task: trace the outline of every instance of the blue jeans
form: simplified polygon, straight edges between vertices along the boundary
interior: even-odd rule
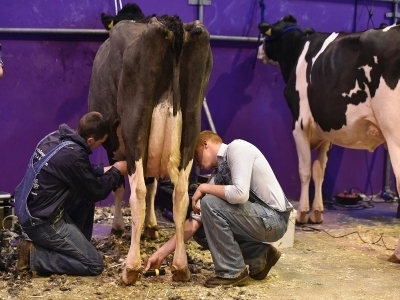
[[[266,259],[266,255],[271,243],[276,241],[283,237],[287,229],[287,223],[290,215],[290,211],[281,213],[261,203],[248,201],[243,204],[231,204],[215,196],[207,194],[201,201],[201,212],[203,225],[205,236],[201,228],[195,234],[194,239],[201,245],[210,250],[215,268],[215,272],[218,277],[227,278],[236,278],[249,265],[250,274],[255,274],[261,271],[265,267]]]
[[[81,198],[72,197],[65,201],[64,210],[54,220],[35,226],[22,227],[33,243],[30,255],[30,270],[38,272],[40,274],[64,274],[84,276],[87,275],[99,275],[103,269],[103,259],[95,247],[90,242],[92,233],[94,212],[95,204],[86,200]]]

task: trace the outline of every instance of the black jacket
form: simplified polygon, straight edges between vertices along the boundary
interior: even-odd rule
[[[85,140],[78,134],[65,124],[62,124],[57,131],[50,134],[35,150],[34,162],[46,154],[64,140],[71,140],[76,143],[63,148],[50,159],[47,164],[42,168],[37,177],[27,201],[30,214],[34,217],[47,219],[52,218],[57,211],[63,206],[64,202],[77,197],[86,199],[92,202],[100,201],[106,198],[117,185],[121,175],[119,171],[114,167],[105,173],[101,170],[95,170],[90,161],[89,156],[92,152]]]

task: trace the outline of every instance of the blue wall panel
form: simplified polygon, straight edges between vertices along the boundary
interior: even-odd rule
[[[0,190],[12,192],[23,176],[29,158],[38,140],[44,135],[56,129],[60,123],[66,123],[75,128],[79,119],[87,110],[87,98],[91,69],[96,51],[106,37],[96,36],[76,36],[36,34],[16,34],[0,33],[0,42],[3,46],[4,76],[0,81]],[[300,186],[297,168],[297,156],[291,132],[291,116],[283,95],[284,83],[279,69],[255,61],[256,44],[251,42],[230,42],[212,41],[214,64],[207,93],[207,100],[217,131],[227,143],[239,137],[257,145],[269,160],[287,195],[296,200],[300,194]],[[377,1],[359,1],[358,7],[353,6],[356,1],[266,0],[265,20],[275,22],[288,13],[294,14],[302,27],[311,27],[320,32],[363,30],[383,22],[392,23],[384,14],[391,11],[391,4]],[[76,0],[43,1],[39,0],[0,1],[0,28],[43,28],[102,29],[100,13],[114,14],[114,1]],[[384,164],[384,151],[382,146],[374,153],[345,149],[334,147],[328,165],[324,185],[324,193],[331,195],[353,187],[370,194],[379,192],[383,188]],[[258,0],[211,0],[211,6],[204,6],[204,22],[212,35],[257,37],[257,27],[261,17]],[[185,23],[199,18],[197,6],[189,5],[187,0],[162,1],[158,0],[136,1],[146,15],[178,14]],[[94,162],[106,162],[105,152],[99,148],[91,157]],[[203,129],[210,129],[204,113],[202,119]],[[372,20],[368,20],[368,11],[373,6]]]

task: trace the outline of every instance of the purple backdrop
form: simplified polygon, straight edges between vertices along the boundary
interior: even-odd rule
[[[42,136],[58,128],[62,122],[76,128],[78,120],[87,110],[87,94],[93,60],[96,52],[107,36],[83,35],[0,33],[0,42],[3,48],[4,76],[0,81],[0,190],[12,192],[23,176],[28,161],[36,144]],[[255,67],[256,44],[252,42],[224,42],[212,40],[214,65],[207,93],[207,101],[217,131],[226,142],[239,138],[245,139],[259,147],[266,156],[290,199],[298,199],[300,192],[296,150],[291,132],[291,115],[283,96],[284,85],[279,69],[256,62]],[[383,22],[390,24],[391,20],[385,18],[385,14],[391,11],[391,4],[373,1],[361,1],[356,8],[353,1],[338,0],[328,1],[271,0],[266,2],[265,19],[272,23],[290,12],[297,18],[300,25],[325,32],[363,30],[376,26]],[[41,0],[20,0],[3,3],[0,12],[0,28],[56,28],[101,29],[100,12],[114,14],[114,1],[74,0],[45,1]],[[357,188],[368,194],[380,192],[384,182],[384,151],[382,146],[374,153],[333,147],[327,168],[323,191],[330,196],[346,189]],[[257,26],[261,19],[259,0],[211,0],[211,6],[204,6],[204,23],[212,35],[257,37]],[[178,14],[185,23],[198,18],[198,7],[188,4],[188,0],[163,1],[157,0],[137,0],[144,14]],[[106,162],[104,149],[98,149],[92,156],[93,162]],[[205,130],[210,128],[203,111],[202,125]],[[372,20],[368,21],[368,11],[372,6],[374,12]]]

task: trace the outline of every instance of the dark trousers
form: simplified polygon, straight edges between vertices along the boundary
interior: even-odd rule
[[[36,226],[22,228],[32,241],[33,245],[30,256],[30,269],[41,274],[63,274],[78,275],[82,276],[87,275],[97,275],[101,273],[103,269],[103,261],[101,256],[96,249],[90,242],[92,233],[95,204],[79,197],[66,199],[64,208],[53,220]]]

